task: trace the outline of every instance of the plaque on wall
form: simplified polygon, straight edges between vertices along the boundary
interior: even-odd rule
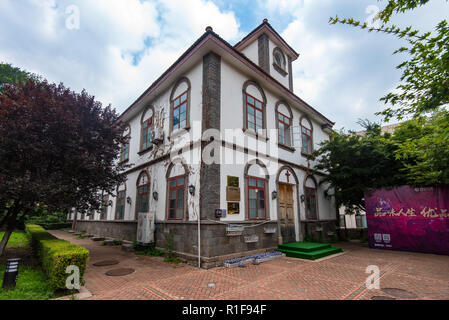
[[[237,187],[238,189],[239,185],[239,178],[234,176],[227,176],[227,186],[230,187]]]
[[[228,208],[227,209],[228,214],[239,214],[240,209],[239,211],[240,203],[238,202],[228,202],[227,205]]]
[[[226,190],[226,199],[227,201],[231,201],[235,202],[240,201],[240,188],[236,187],[232,187],[228,186]]]

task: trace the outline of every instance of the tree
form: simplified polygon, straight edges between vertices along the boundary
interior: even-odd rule
[[[104,107],[84,90],[79,94],[65,88],[63,84],[56,85],[43,81],[28,80],[24,82],[20,81],[12,85],[5,85],[0,96],[0,211],[5,211],[0,226],[6,225],[7,231],[0,245],[0,255],[2,254],[10,235],[19,222],[36,212],[35,207],[44,206],[49,209],[66,211],[70,208],[76,208],[80,213],[99,209],[101,205],[99,190],[112,194],[115,188],[123,179],[121,173],[127,166],[116,164],[121,143],[125,142],[122,136],[123,126],[119,121],[116,112],[110,106]]]
[[[402,170],[406,176],[408,183],[416,185],[428,186],[449,184],[449,112],[443,109],[428,118],[419,118],[408,121],[402,124],[394,133],[392,140],[398,147],[395,153],[395,157],[403,162],[404,166]]]
[[[405,180],[400,171],[403,167],[401,161],[395,158],[394,151],[398,147],[392,142],[389,134],[383,135],[379,125],[366,120],[359,123],[367,130],[364,134],[346,134],[342,131],[332,134],[331,139],[321,143],[320,148],[313,153],[311,159],[317,160],[316,169],[326,171],[327,175],[319,183],[327,185],[327,192],[334,191],[337,207],[345,206],[347,213],[352,214],[365,210],[364,193],[371,189],[388,186],[395,186],[403,184]]]
[[[394,117],[401,119],[408,115],[416,117],[432,111],[437,111],[444,105],[449,103],[449,29],[447,20],[441,21],[435,28],[436,35],[432,36],[432,32],[422,33],[410,26],[402,29],[394,25],[387,25],[392,15],[405,12],[427,4],[430,0],[390,0],[385,8],[375,17],[383,23],[379,28],[369,27],[367,22],[363,23],[352,18],[346,19],[341,19],[337,16],[328,20],[332,24],[341,23],[368,30],[370,32],[375,31],[393,35],[408,42],[409,46],[400,48],[393,53],[408,53],[410,58],[396,67],[403,70],[401,82],[395,91],[389,93],[380,100],[392,106],[377,114],[383,115],[387,121]]]
[[[0,92],[5,84],[13,84],[18,82],[21,81],[23,82],[29,79],[31,79],[35,81],[39,81],[40,77],[37,75],[24,71],[17,67],[14,67],[10,64],[4,63],[0,63]]]

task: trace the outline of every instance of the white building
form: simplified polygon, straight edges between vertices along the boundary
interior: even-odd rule
[[[127,179],[125,184],[117,188],[117,194],[112,197],[104,196],[105,210],[84,221],[78,216],[77,229],[104,236],[136,239],[137,212],[153,211],[156,218],[156,246],[163,248],[170,232],[173,236],[176,252],[185,258],[196,259],[200,255],[204,265],[213,265],[226,258],[271,249],[284,242],[301,241],[306,233],[313,237],[326,239],[327,235],[335,231],[336,219],[335,200],[324,195],[324,187],[318,184],[324,173],[314,170],[314,164],[305,158],[321,141],[327,139],[334,123],[293,93],[292,64],[299,56],[264,19],[264,22],[233,47],[208,28],[203,35],[121,115],[119,119],[130,125],[124,134],[130,135],[130,143],[122,149],[121,160],[133,165],[126,173]],[[202,249],[198,252],[199,237]],[[236,235],[230,236],[230,228]]]

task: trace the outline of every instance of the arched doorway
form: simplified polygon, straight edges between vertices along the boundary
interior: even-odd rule
[[[278,197],[278,216],[280,236],[282,237],[282,243],[294,242],[297,240],[296,233],[295,204],[298,208],[297,201],[295,201],[295,196],[297,196],[297,190],[298,180],[296,174],[290,167],[284,166],[279,170],[277,178]],[[297,216],[299,217],[299,212]]]

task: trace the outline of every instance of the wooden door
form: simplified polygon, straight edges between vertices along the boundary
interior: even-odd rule
[[[281,230],[281,234],[283,239],[283,243],[294,242],[296,241],[295,230],[294,216],[293,201],[293,186],[286,184],[279,184],[279,215]]]

